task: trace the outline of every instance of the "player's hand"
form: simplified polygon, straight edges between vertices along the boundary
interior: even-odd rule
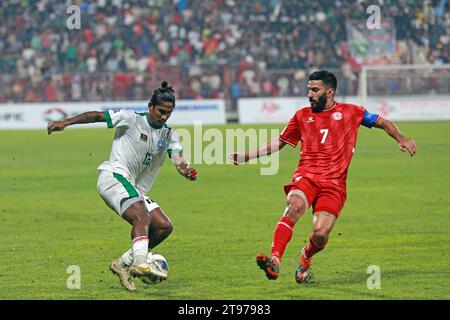
[[[399,147],[401,151],[405,152],[409,152],[409,153],[411,157],[415,155],[416,153],[416,145],[413,139],[405,139],[399,142]]]
[[[233,164],[238,165],[242,163],[244,163],[248,161],[248,155],[243,153],[230,153],[228,156],[228,157]]]
[[[195,181],[197,178],[197,171],[193,168],[187,168],[184,174],[186,178],[190,181]]]
[[[65,129],[66,125],[64,121],[51,121],[53,122],[49,122],[47,126],[47,131],[49,135],[54,131],[61,131]]]

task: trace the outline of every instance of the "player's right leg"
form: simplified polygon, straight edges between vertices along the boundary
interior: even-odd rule
[[[150,273],[150,269],[146,261],[148,253],[148,231],[151,220],[145,205],[143,197],[129,181],[121,175],[112,172],[104,171],[100,171],[97,188],[100,195],[107,205],[118,214],[133,226],[131,231],[132,243],[132,253],[130,256],[134,260],[128,270],[132,276],[146,275]],[[123,282],[126,276],[119,276],[123,285],[127,287]],[[122,257],[127,256],[127,252]]]
[[[150,266],[146,262],[148,254],[148,249],[149,239],[148,234],[151,221],[150,215],[148,213],[145,205],[142,199],[139,201],[134,203],[123,212],[122,217],[132,225],[131,233],[133,257],[134,259],[132,264],[129,269],[132,276],[143,276],[151,274]]]
[[[136,288],[131,275],[129,271],[129,266],[133,263],[132,253],[132,249],[130,249],[117,259],[113,260],[110,265],[110,269],[112,273],[118,276],[121,283],[123,287],[129,291],[135,291]],[[123,261],[125,256],[128,261],[127,262]]]
[[[292,237],[294,225],[304,213],[309,206],[307,198],[304,192],[296,188],[289,190],[287,197],[287,206],[283,215],[277,224],[274,233],[271,251],[271,257],[261,253],[256,256],[256,261],[259,267],[265,272],[266,276],[269,280],[274,280],[278,278],[279,274],[279,267],[282,257],[287,246]]]
[[[148,249],[151,249],[155,247],[169,236],[173,230],[172,222],[164,213],[157,203],[144,196],[147,209],[151,218],[151,222],[149,230],[149,236]],[[122,285],[129,291],[134,291],[135,287],[129,272],[128,270],[134,262],[133,250],[131,248],[120,257],[113,261],[110,266],[110,270],[115,274],[119,276]],[[165,278],[160,277],[160,280],[165,280]]]

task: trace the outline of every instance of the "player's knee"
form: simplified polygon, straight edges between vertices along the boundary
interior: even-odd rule
[[[299,197],[295,196],[290,196],[287,202],[287,209],[285,215],[286,216],[295,221],[296,221],[302,216],[305,211],[305,205],[303,200]]]
[[[285,211],[285,216],[296,222],[298,221],[301,216],[301,214],[299,212],[298,208],[293,206],[289,206],[286,212]]]
[[[318,229],[314,229],[313,232],[313,239],[315,243],[319,246],[321,246],[325,245],[328,240],[329,235],[329,231],[324,228],[320,228]]]
[[[160,237],[164,239],[168,237],[173,231],[173,226],[171,222],[172,221],[167,220],[163,222],[160,221],[157,226],[154,224],[152,225],[152,229],[155,234],[158,234],[158,237]]]
[[[145,212],[135,212],[137,213],[133,215],[133,225],[142,225],[149,226],[151,222],[151,219],[149,215]]]
[[[127,209],[124,212],[122,216],[123,218],[133,225],[147,225],[149,226],[151,222],[151,219],[147,211],[143,202],[136,202]]]
[[[167,238],[173,231],[173,224],[171,222],[167,222],[164,226],[163,228],[163,232]]]

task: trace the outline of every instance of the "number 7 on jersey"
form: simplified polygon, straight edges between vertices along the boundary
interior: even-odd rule
[[[320,132],[321,133],[323,134],[321,142],[321,144],[324,144],[326,140],[328,133],[329,129],[321,129]]]

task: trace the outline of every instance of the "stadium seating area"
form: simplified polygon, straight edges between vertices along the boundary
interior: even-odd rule
[[[164,78],[175,87],[179,98],[189,99],[222,97],[231,101],[241,96],[275,96],[302,95],[305,90],[305,78],[310,69],[325,68],[336,71],[344,82],[345,94],[355,93],[359,68],[350,62],[344,51],[347,39],[345,19],[358,19],[365,22],[368,16],[365,9],[375,1],[324,0],[320,1],[270,0],[239,1],[235,0],[137,0],[127,1],[117,0],[77,1],[81,11],[81,30],[69,30],[66,26],[66,1],[32,0],[0,1],[0,15],[2,22],[0,29],[0,102],[17,102],[146,99]],[[429,6],[413,0],[378,0],[383,18],[393,19],[399,53],[396,63],[426,62],[437,64],[450,63],[450,1],[442,0],[429,1]]]

